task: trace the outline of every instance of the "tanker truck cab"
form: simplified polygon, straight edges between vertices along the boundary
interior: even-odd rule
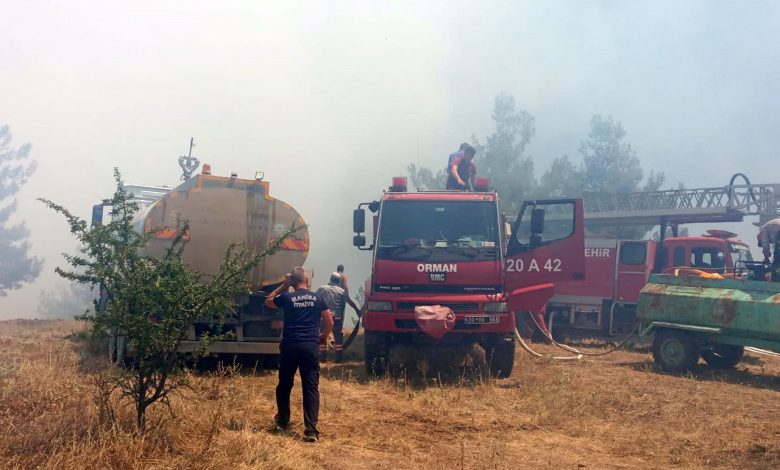
[[[373,252],[372,269],[363,317],[365,332],[365,360],[368,373],[382,373],[388,362],[390,348],[399,345],[429,346],[479,343],[485,350],[491,371],[496,376],[505,377],[511,374],[514,358],[515,311],[540,310],[553,294],[553,282],[577,278],[584,271],[582,205],[578,200],[525,201],[511,230],[507,229],[506,218],[499,211],[497,193],[488,190],[487,179],[477,177],[476,192],[449,191],[406,192],[406,178],[393,178],[393,184],[378,201],[360,204],[354,212],[355,247]],[[371,243],[366,242],[366,207],[373,215]],[[423,317],[433,311],[436,318]]]

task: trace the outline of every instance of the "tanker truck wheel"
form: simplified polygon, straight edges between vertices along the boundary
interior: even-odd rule
[[[486,359],[489,365],[490,372],[493,377],[502,378],[506,378],[511,375],[513,368],[515,356],[515,343],[514,338],[499,338],[499,339],[485,343],[482,346],[486,354]]]
[[[364,359],[367,373],[371,376],[375,376],[380,377],[384,375],[389,365],[389,346],[386,333],[366,331],[364,334]]]
[[[683,331],[661,329],[656,334],[653,346],[653,357],[662,370],[666,372],[682,372],[691,369],[697,364],[699,356],[698,348],[695,340],[690,334]]]
[[[742,346],[723,344],[717,344],[702,352],[701,356],[710,367],[717,368],[733,368],[741,361],[744,356],[744,347]]]

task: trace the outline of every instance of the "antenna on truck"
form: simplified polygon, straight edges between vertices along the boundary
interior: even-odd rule
[[[197,158],[192,156],[192,150],[194,146],[194,138],[191,138],[190,143],[189,151],[188,155],[179,156],[178,161],[180,166],[183,172],[181,176],[181,180],[185,181],[189,180],[200,165],[200,160]]]

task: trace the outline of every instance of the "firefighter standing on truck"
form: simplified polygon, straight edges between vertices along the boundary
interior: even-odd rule
[[[768,221],[760,229],[758,237],[758,244],[762,249],[764,257],[764,263],[770,265],[771,273],[770,280],[773,282],[780,282],[780,218]]]
[[[345,314],[345,307],[348,304],[358,311],[357,307],[349,297],[347,291],[339,285],[343,282],[342,276],[338,271],[331,274],[328,284],[321,287],[317,290],[317,294],[321,296],[323,300],[333,314],[333,322],[334,320],[333,332],[335,343],[335,358],[337,363],[343,359],[343,343],[344,339],[343,330],[343,325]],[[320,361],[324,363],[327,359],[327,344],[320,343]]]
[[[476,149],[468,143],[463,143],[460,147],[459,151],[450,155],[448,159],[447,173],[448,177],[446,185],[446,190],[459,190],[464,191],[473,190],[474,178],[476,174],[476,168],[473,162],[473,159],[476,153]]]
[[[280,346],[279,371],[279,382],[276,389],[277,413],[273,420],[279,429],[287,429],[290,419],[290,394],[294,384],[295,372],[300,369],[302,388],[305,431],[304,442],[317,442],[320,433],[317,428],[319,408],[319,392],[318,388],[320,372],[318,344],[325,342],[331,332],[333,325],[332,314],[320,296],[308,289],[309,279],[302,268],[296,268],[288,275],[287,280],[269,294],[265,301],[266,307],[284,310],[284,325]],[[325,324],[322,333],[320,328],[321,321]],[[289,287],[295,288],[291,293]]]

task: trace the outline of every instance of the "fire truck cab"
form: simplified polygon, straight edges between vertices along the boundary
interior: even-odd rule
[[[449,191],[407,192],[406,178],[396,177],[379,200],[360,204],[353,214],[354,246],[373,253],[371,277],[367,284],[366,307],[363,316],[365,335],[365,363],[369,374],[382,374],[389,363],[390,349],[399,344],[427,347],[450,344],[479,343],[485,350],[491,372],[498,377],[510,376],[513,367],[515,346],[515,311],[542,309],[553,294],[553,282],[580,279],[584,276],[584,230],[582,201],[574,199],[560,200],[526,201],[510,230],[506,217],[500,213],[497,194],[489,190],[487,179],[477,178],[475,192]],[[416,314],[417,307],[443,306],[451,311],[449,325],[442,335],[432,335]],[[366,207],[373,214],[372,235],[366,236]]]
[[[586,236],[584,253],[586,261],[584,280],[556,283],[555,294],[547,308],[547,320],[554,332],[579,331],[584,333],[611,334],[629,331],[636,323],[636,306],[641,288],[647,283],[651,273],[664,273],[680,266],[731,277],[741,277],[745,275],[743,261],[752,261],[749,247],[731,232],[720,230],[709,230],[704,236],[670,237],[661,242],[653,240],[621,240]]]

